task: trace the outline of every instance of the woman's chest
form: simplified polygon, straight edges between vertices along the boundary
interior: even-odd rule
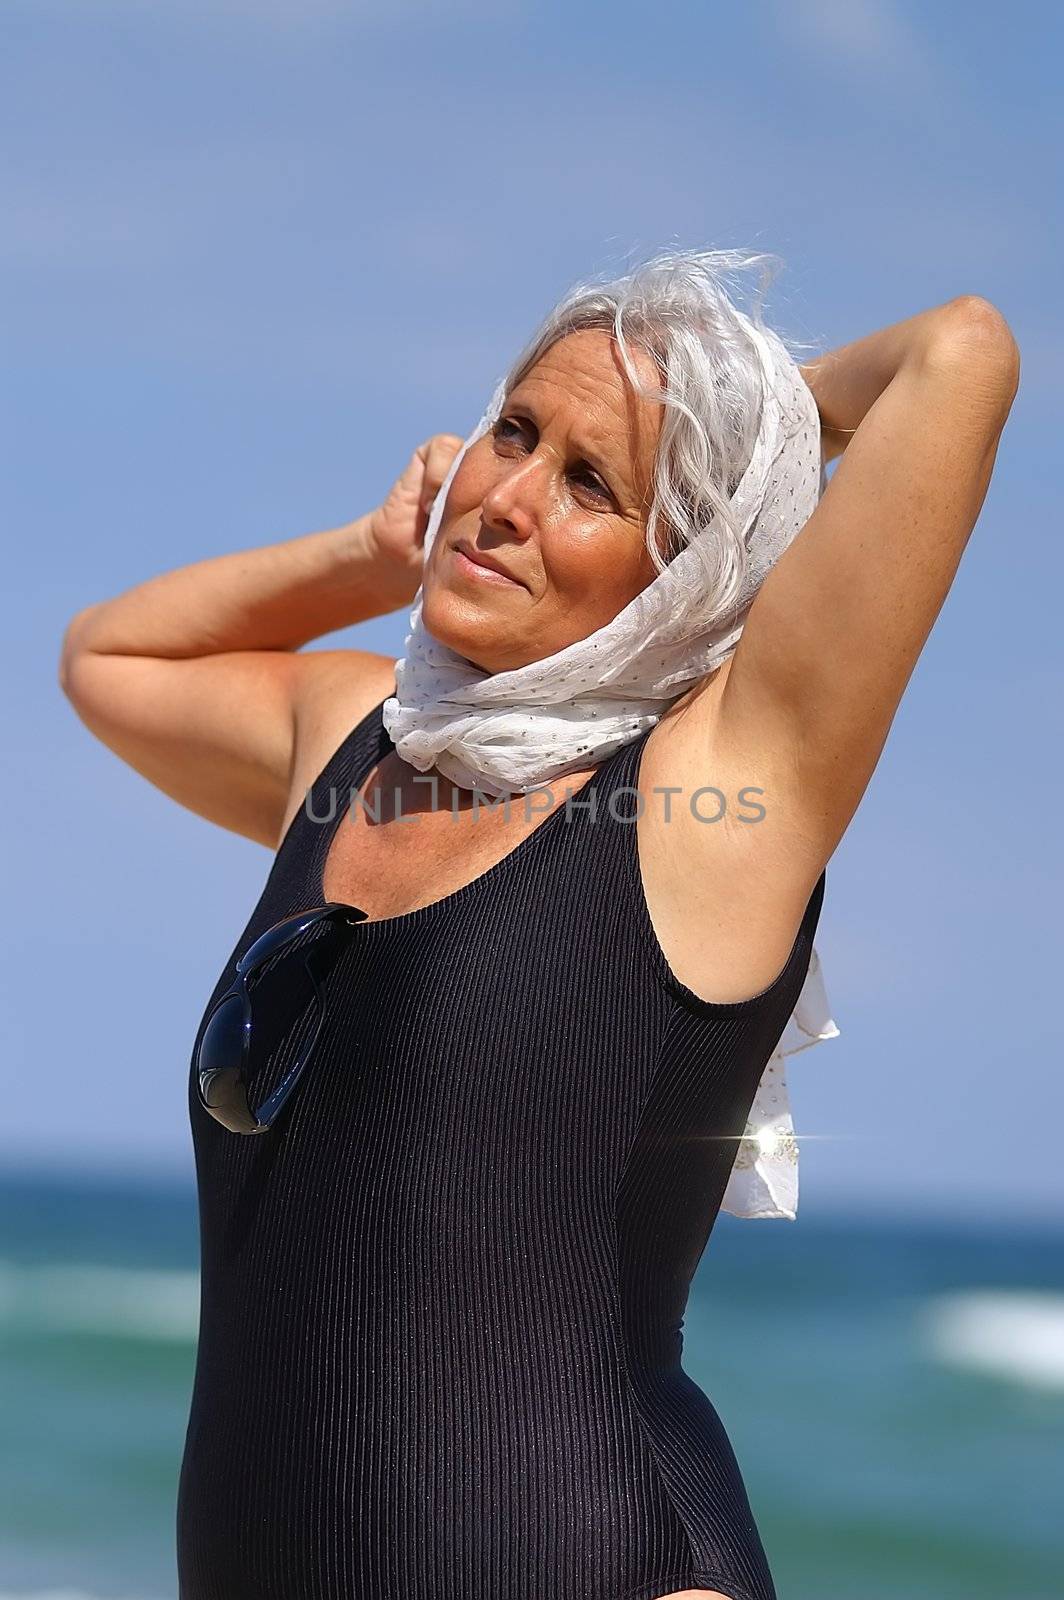
[[[502,798],[448,792],[447,786],[427,781],[414,791],[419,775],[398,774],[385,763],[363,789],[352,788],[322,846],[321,883],[324,899],[357,905],[373,920],[392,919],[440,902],[473,886],[522,854],[534,835],[556,816],[563,822],[569,796],[588,779],[585,771],[526,795],[516,794]]]

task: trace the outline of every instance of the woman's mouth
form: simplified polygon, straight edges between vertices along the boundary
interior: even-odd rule
[[[456,545],[452,548],[456,569],[464,575],[474,580],[512,587],[525,587],[520,581],[489,565],[477,555],[471,555],[467,546]]]

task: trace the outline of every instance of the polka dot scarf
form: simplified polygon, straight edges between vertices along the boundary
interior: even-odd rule
[[[703,568],[697,546],[715,535],[712,523],[670,561],[669,566],[606,625],[552,655],[511,670],[490,674],[435,639],[422,624],[422,590],[415,597],[402,659],[396,665],[396,694],[384,703],[383,723],[400,756],[419,772],[435,768],[453,783],[495,797],[518,793],[596,765],[658,721],[671,704],[733,653],[751,605],[767,573],[807,521],[827,483],[821,467],[819,416],[811,393],[779,337],[746,321],[762,362],[763,415],[751,459],[730,503],[749,557],[741,589],[722,612],[698,581]],[[741,1216],[795,1216],[797,1203],[797,1158],[784,1072],[784,1056],[839,1033],[830,1013],[815,949],[805,985],[791,1020],[765,1071],[725,1197],[723,1208]],[[496,423],[507,395],[499,383],[484,414],[455,457],[434,502],[425,534],[426,560],[440,526],[450,485],[467,449]]]

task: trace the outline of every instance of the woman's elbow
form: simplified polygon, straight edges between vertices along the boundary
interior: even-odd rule
[[[74,666],[85,647],[84,639],[85,623],[90,613],[98,609],[99,601],[84,608],[73,616],[67,625],[63,635],[60,652],[58,670],[59,687],[68,698],[72,697],[74,680]]]
[[[956,297],[943,307],[930,356],[936,366],[950,365],[978,384],[981,392],[1007,415],[1019,387],[1021,364],[1019,345],[1006,318],[994,304],[983,296],[968,294]]]

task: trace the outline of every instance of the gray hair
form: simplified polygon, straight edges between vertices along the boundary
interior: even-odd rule
[[[699,546],[704,560],[699,582],[725,605],[739,590],[747,568],[747,550],[729,502],[749,463],[760,424],[763,392],[760,359],[746,322],[787,349],[779,335],[766,328],[759,309],[769,282],[782,263],[776,255],[728,250],[701,251],[674,249],[660,252],[625,275],[600,282],[590,279],[575,284],[552,309],[503,379],[506,397],[554,343],[572,333],[590,328],[612,331],[634,393],[666,407],[654,463],[652,497],[646,532],[647,549],[658,572],[716,518],[719,535]],[[750,311],[741,312],[728,289],[741,273],[760,268],[761,282]],[[662,388],[643,386],[629,350],[630,340],[653,358],[663,379]]]

